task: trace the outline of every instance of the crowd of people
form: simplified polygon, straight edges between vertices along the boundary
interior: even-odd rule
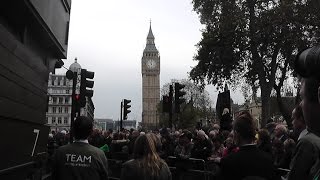
[[[257,129],[255,122],[248,111],[244,111],[231,121],[229,117],[227,122],[223,122],[193,129],[185,129],[173,130],[166,128],[153,131],[124,130],[120,132],[94,130],[92,121],[86,117],[78,116],[74,123],[73,130],[75,139],[73,143],[69,143],[68,133],[64,132],[49,135],[48,149],[52,149],[48,152],[52,155],[53,179],[107,179],[109,175],[107,159],[116,159],[119,154],[125,155],[127,161],[122,164],[121,180],[133,179],[156,180],[169,180],[173,177],[166,160],[173,155],[177,159],[186,160],[191,158],[202,159],[203,161],[216,163],[220,169],[215,178],[226,180],[275,180],[279,179],[298,180],[315,180],[319,179],[320,167],[320,77],[302,76],[300,94],[303,101],[292,111],[293,131],[288,131],[286,125],[271,122],[261,129]],[[228,112],[222,115],[228,117]],[[56,149],[57,146],[62,146]]]
[[[289,132],[285,125],[272,122],[268,123],[265,129],[257,129],[255,122],[247,110],[243,112],[233,121],[233,129],[229,126],[225,126],[221,129],[219,124],[213,123],[206,126],[193,129],[181,129],[173,131],[168,128],[146,132],[132,129],[130,130],[115,131],[111,130],[104,131],[97,129],[93,129],[88,136],[88,143],[104,152],[107,158],[112,159],[116,159],[121,154],[128,159],[136,159],[142,156],[146,150],[154,156],[152,160],[158,166],[162,166],[168,157],[173,156],[179,159],[185,159],[192,158],[216,162],[221,168],[221,173],[216,175],[228,177],[227,179],[232,179],[237,173],[231,173],[232,169],[236,169],[240,174],[246,171],[241,170],[241,165],[252,166],[251,171],[260,172],[268,179],[277,179],[276,168],[290,169],[290,164],[293,157],[296,146],[296,142],[304,136],[307,132],[302,110],[301,104],[294,109],[292,114],[294,130]],[[68,144],[69,140],[69,134],[65,131],[60,131],[62,132],[49,134],[49,149]],[[130,175],[139,162],[124,163],[123,169],[127,172],[121,175],[122,179],[129,179]],[[242,154],[243,162],[237,160],[240,164],[235,163],[231,159],[231,163],[227,161],[232,154]],[[142,171],[139,174],[150,173]],[[54,154],[51,149],[50,154]],[[246,145],[247,149],[243,150]],[[265,166],[269,163],[269,167]],[[154,173],[154,169],[150,172]],[[147,146],[148,143],[152,145]]]

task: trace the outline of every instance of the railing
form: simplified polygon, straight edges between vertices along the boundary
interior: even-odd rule
[[[217,164],[211,161],[205,162],[204,160],[200,159],[188,158],[190,159],[179,159],[175,157],[174,157],[169,156],[166,160],[172,174],[172,179],[183,180],[195,179],[202,180],[213,180],[215,179],[219,169]],[[109,177],[110,179],[119,180],[121,175],[121,171],[122,165],[124,162],[128,160],[128,156],[126,156],[123,154],[113,154],[108,160],[109,170],[110,168]]]
[[[219,170],[218,164],[217,164],[212,161],[205,161],[202,159],[188,158],[190,159],[180,159],[175,157],[169,156],[166,160],[171,171],[173,179],[184,180],[190,180],[195,179],[202,180],[200,179],[207,180],[211,179],[209,180],[215,179],[217,174],[218,174]]]
[[[190,180],[194,179],[201,180],[213,180],[217,179],[220,169],[218,164],[212,161],[205,161],[202,159],[188,158],[190,159],[181,159],[171,156],[169,156],[166,160],[172,174],[172,179],[179,180]],[[109,172],[109,180],[120,180],[122,165],[125,162],[129,159],[129,155],[125,153],[114,153],[108,158]],[[0,170],[0,176],[8,174],[22,169],[35,167],[36,162],[32,161],[27,163],[22,164],[8,168]],[[277,168],[277,174],[283,176],[287,175],[291,171],[288,169]],[[46,174],[42,174],[42,179],[50,179],[51,175],[50,172]]]
[[[29,162],[26,163],[22,164],[21,164],[11,167],[5,169],[1,169],[0,171],[0,175],[2,175],[10,173],[14,171],[18,171],[17,170],[29,167],[34,167],[35,164],[37,164],[33,161]]]
[[[220,170],[219,164],[216,163],[212,161],[205,161],[202,159],[188,158],[190,159],[181,159],[171,156],[169,156],[166,160],[172,174],[172,179],[179,180],[190,180],[194,179],[201,180],[213,180],[218,179],[219,174]],[[111,171],[109,178],[114,180],[118,180],[120,179],[122,163],[123,163],[128,159],[124,158],[118,158],[116,159],[108,159],[109,164],[109,168]],[[290,171],[291,170],[287,169],[278,168],[276,172],[278,176],[286,176]],[[113,158],[117,158],[114,155]]]

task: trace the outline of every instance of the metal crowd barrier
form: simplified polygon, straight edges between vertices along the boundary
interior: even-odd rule
[[[219,168],[217,164],[212,161],[205,162],[203,159],[197,159],[193,158],[185,159],[181,159],[171,156],[169,156],[166,160],[172,174],[172,179],[177,180],[191,180],[195,179],[200,180],[212,180],[216,179]],[[108,159],[109,173],[109,179],[114,180],[119,180],[121,175],[121,171],[122,165],[124,162],[128,160],[129,159],[123,158],[119,158],[121,159],[116,158],[118,159]],[[112,157],[118,157],[118,155],[114,156]],[[121,156],[119,157],[123,157],[125,156]]]
[[[219,165],[212,161],[207,161],[207,162],[202,159],[188,158],[190,159],[180,159],[173,156],[169,156],[166,160],[167,163],[170,169],[172,175],[172,179],[179,180],[191,180],[195,179],[200,180],[213,180],[217,178],[217,175],[219,171]],[[112,156],[112,158],[117,158],[115,159],[108,159],[109,173],[109,178],[115,180],[119,180],[120,178],[122,165],[125,161],[129,160],[124,156],[119,156],[123,158],[120,158],[117,154],[116,156]]]
[[[216,179],[219,168],[217,164],[211,161],[207,161],[207,162],[202,159],[188,158],[190,159],[181,159],[174,157],[170,156],[167,158],[167,162],[172,174],[172,179],[183,180],[191,180],[195,179],[199,180],[203,179],[204,180],[211,180]]]

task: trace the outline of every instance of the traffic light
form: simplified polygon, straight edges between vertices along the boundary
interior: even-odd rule
[[[181,89],[183,89],[186,86],[179,83],[175,83],[175,88],[174,86],[175,90],[175,111],[176,113],[180,113],[180,105],[185,102],[185,99],[179,97],[182,97],[187,93]]]
[[[88,80],[86,79],[93,79],[94,77],[94,72],[88,71],[85,69],[81,69],[81,77],[80,94],[80,107],[85,107],[86,103],[86,98],[84,97],[90,97],[90,99],[93,95],[93,90],[86,89],[89,88],[93,88],[94,84],[94,81]]]
[[[163,112],[165,112],[170,113],[171,109],[172,103],[169,97],[170,96],[163,96],[163,103],[162,101],[163,108]]]
[[[132,106],[128,104],[131,103],[131,100],[124,99],[124,114],[123,119],[126,120],[127,119],[127,115],[132,111],[130,110],[128,109]]]
[[[163,112],[172,113],[172,108],[173,92],[173,88],[171,84],[170,87],[169,96],[165,95],[164,97],[163,95]]]

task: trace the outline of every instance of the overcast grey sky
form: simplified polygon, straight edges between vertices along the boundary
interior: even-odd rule
[[[191,0],[92,0],[88,1],[80,0],[73,0],[72,4],[69,36],[68,59],[64,61],[67,68],[73,62],[76,56],[82,68],[95,72],[95,76],[94,95],[93,99],[95,106],[95,118],[106,118],[119,119],[120,113],[120,103],[123,98],[131,99],[132,111],[129,115],[129,119],[135,119],[141,122],[142,103],[141,60],[149,28],[149,21],[152,20],[152,28],[155,38],[155,43],[160,53],[161,59],[160,87],[172,79],[180,79],[187,78],[192,66],[197,65],[193,58],[196,51],[196,44],[201,40],[201,32],[202,26],[199,21],[197,14],[192,11],[192,7]],[[216,101],[217,93],[214,87],[207,87],[213,101]],[[243,101],[241,97],[237,97],[234,101],[239,102]],[[65,70],[60,70],[56,73],[63,73]]]

